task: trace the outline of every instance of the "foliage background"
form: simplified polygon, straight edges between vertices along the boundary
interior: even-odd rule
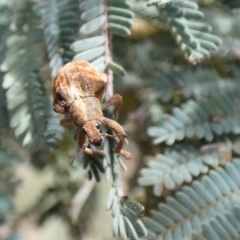
[[[144,205],[146,216],[143,221],[148,230],[147,240],[156,236],[160,239],[240,239],[239,159],[239,141],[238,134],[240,133],[239,96],[240,19],[238,9],[240,5],[237,0],[208,0],[173,2],[161,6],[162,1],[147,1],[133,1],[29,0],[8,1],[0,0],[0,62],[1,66],[0,109],[1,114],[0,123],[1,138],[0,159],[0,190],[0,239],[49,239],[113,239],[111,230],[112,220],[111,213],[104,210],[110,188],[119,189],[131,199]],[[99,71],[104,71],[109,75],[108,95],[112,94],[112,77],[110,69],[114,72],[114,92],[122,94],[124,101],[118,121],[123,125],[128,135],[129,144],[124,147],[134,155],[133,161],[125,161],[128,171],[122,171],[121,180],[113,177],[113,185],[101,174],[101,183],[87,180],[86,173],[90,170],[97,177],[91,167],[83,168],[82,164],[93,161],[82,156],[73,166],[69,166],[69,161],[76,151],[74,139],[75,132],[65,131],[58,123],[61,116],[56,115],[51,108],[51,90],[52,80],[61,66],[73,59],[84,59],[92,62]],[[113,167],[108,171],[120,174],[119,162],[110,160]],[[125,222],[128,237],[135,239],[140,230],[129,230]],[[137,220],[130,212],[129,218],[134,227]],[[106,154],[108,144],[112,141],[106,141],[103,148]],[[103,17],[106,12],[113,16],[107,20]],[[90,21],[97,16],[101,16],[94,23]],[[105,46],[106,40],[111,42],[111,47]],[[124,238],[124,230],[117,234]],[[116,6],[123,10],[119,12],[115,10]],[[104,165],[107,179],[107,165]],[[98,37],[91,42],[90,37]],[[86,8],[93,11],[86,13]]]

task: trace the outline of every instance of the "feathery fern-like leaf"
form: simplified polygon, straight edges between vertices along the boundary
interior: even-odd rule
[[[169,102],[175,94],[181,95],[185,98],[193,97],[198,98],[202,96],[209,97],[216,95],[216,93],[231,91],[240,87],[240,82],[236,76],[229,78],[224,78],[220,77],[218,73],[210,66],[198,66],[195,68],[187,68],[169,72],[170,73],[162,73],[159,71],[152,69],[144,69],[144,65],[142,68],[143,75],[143,79],[147,73],[148,74],[148,82],[146,82],[147,85],[155,87],[157,90],[157,98],[164,102]],[[152,78],[149,77],[149,74],[151,74]],[[144,74],[144,70],[146,71]]]
[[[121,167],[126,171],[126,167],[119,156],[111,150],[114,148],[115,143],[114,139],[109,138],[104,140],[104,151],[105,155],[103,160],[103,164],[105,171],[107,182],[112,176],[113,186],[109,193],[107,200],[106,209],[108,210],[112,210],[113,223],[112,224],[113,236],[117,238],[126,239],[136,239],[136,240],[140,237],[145,237],[147,233],[145,228],[143,224],[139,218],[144,214],[144,209],[142,205],[136,202],[132,201],[125,196],[123,196],[123,192],[121,178]]]
[[[166,114],[164,116],[157,126],[148,128],[148,135],[155,138],[153,142],[157,144],[162,142],[166,142],[166,144],[171,145],[177,140],[178,141],[188,138],[204,139],[209,142],[213,140],[214,135],[220,136],[224,133],[227,134],[231,133],[236,134],[240,133],[239,117],[239,94],[237,90],[232,91],[221,94],[216,93],[216,95],[209,98],[201,97],[196,101],[190,100],[180,106],[182,107],[173,107],[172,111],[172,115]]]
[[[148,230],[148,234],[147,239],[157,238],[158,239],[192,239],[192,234],[201,233],[207,240],[218,239],[234,239],[240,235],[240,197],[240,181],[239,177],[240,169],[240,163],[239,159],[234,159],[232,163],[227,163],[225,168],[218,167],[216,170],[211,170],[209,176],[204,176],[201,181],[197,180],[193,181],[191,186],[184,186],[181,191],[176,192],[175,198],[170,196],[166,198],[166,202],[158,205],[159,210],[155,210],[152,212],[152,216],[144,219],[144,223]]]
[[[67,0],[54,1],[56,0],[51,0],[49,1],[42,1],[34,5],[34,10],[41,18],[42,24],[43,24],[45,40],[47,47],[48,56],[50,61],[50,66],[52,70],[51,78],[54,78],[61,67],[72,60],[74,54],[70,48],[70,46],[76,39],[76,31],[80,24],[77,13],[79,12],[78,8],[79,2],[78,0],[65,1]]]
[[[3,87],[6,91],[7,108],[9,112],[10,121],[10,125],[16,136],[22,140],[22,144],[33,151],[37,150],[44,144],[45,140],[44,134],[47,123],[47,117],[49,109],[49,99],[44,84],[44,82],[39,71],[41,67],[42,49],[42,43],[43,37],[38,18],[36,16],[32,11],[32,3],[29,1],[20,1],[16,3],[15,11],[12,24],[15,25],[16,30],[7,40],[7,49],[5,59],[1,66],[2,70],[6,72],[6,73],[3,79]]]
[[[134,13],[135,13],[136,17],[138,17],[142,19],[144,19],[150,22],[154,25],[164,29],[168,29],[167,28],[166,22],[165,24],[162,18],[161,20],[161,15],[158,9],[154,6],[150,6],[146,8],[146,2],[139,1],[134,2],[132,8],[131,8]]]
[[[211,33],[211,27],[207,24],[200,21],[204,18],[204,14],[198,9],[198,4],[192,1],[187,0],[176,3],[175,1],[161,1],[156,0],[152,1],[148,1],[148,5],[157,5],[161,15],[163,19],[168,25],[176,41],[179,45],[186,58],[189,62],[194,63],[198,62],[210,56],[210,50],[216,50],[221,43],[221,39]]]
[[[150,161],[148,164],[148,168],[141,169],[140,173],[141,175],[138,180],[139,184],[143,186],[153,186],[153,192],[155,196],[161,196],[164,192],[164,190],[174,190],[178,187],[185,183],[190,183],[194,177],[197,177],[201,174],[206,174],[209,170],[209,168],[216,168],[219,164],[223,164],[222,160],[225,155],[227,150],[227,146],[222,143],[220,143],[218,148],[222,147],[221,151],[203,152],[198,148],[196,146],[183,144],[177,145],[172,149],[166,149],[164,154],[157,154],[155,161]]]
[[[59,119],[56,113],[51,109],[49,109],[48,116],[47,124],[46,129],[44,134],[46,143],[49,148],[54,150],[54,149],[58,148],[56,141],[59,140],[63,139],[63,135],[64,131],[63,127],[59,124]]]
[[[80,3],[80,8],[81,14],[80,18],[83,22],[83,23],[79,31],[80,33],[81,39],[75,42],[71,46],[71,48],[75,53],[73,60],[85,60],[90,62],[100,72],[104,72],[108,67],[115,73],[119,75],[124,75],[125,73],[122,67],[112,61],[110,51],[110,38],[109,33],[116,35],[125,37],[130,35],[130,31],[129,29],[132,25],[132,18],[134,15],[130,9],[131,5],[129,1],[124,1],[120,2],[115,0],[110,0],[108,5],[103,1],[94,1],[96,0],[89,1],[85,0]]]

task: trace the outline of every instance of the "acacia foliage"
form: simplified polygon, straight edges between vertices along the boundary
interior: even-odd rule
[[[32,162],[36,161],[43,169],[51,163],[49,169],[36,172],[41,182],[35,188],[32,195],[27,207],[21,209],[23,214],[36,208],[40,217],[46,218],[53,213],[58,213],[69,220],[66,205],[70,204],[71,198],[75,192],[81,177],[87,174],[89,178],[100,181],[102,172],[108,181],[112,181],[112,187],[107,198],[106,210],[111,210],[113,219],[112,230],[115,237],[123,239],[134,239],[158,237],[158,239],[237,239],[239,235],[239,159],[232,156],[240,154],[235,145],[236,136],[240,133],[239,118],[239,77],[239,63],[227,64],[230,74],[224,72],[226,67],[223,56],[218,51],[221,39],[205,18],[203,4],[188,0],[177,4],[173,1],[148,1],[148,7],[146,1],[88,0],[12,0],[9,6],[1,0],[0,41],[1,86],[0,91],[0,129],[2,134],[9,126],[16,139],[28,150]],[[61,162],[67,162],[69,136],[58,123],[59,118],[51,109],[51,84],[58,70],[65,64],[73,60],[86,60],[92,63],[98,71],[107,73],[108,83],[106,99],[113,94],[113,85],[118,85],[116,75],[122,76],[126,75],[126,69],[137,78],[143,80],[141,87],[144,91],[148,88],[155,89],[153,98],[149,100],[145,94],[144,104],[146,111],[138,118],[145,117],[147,132],[155,144],[162,144],[154,161],[149,162],[147,166],[140,170],[139,184],[144,187],[153,186],[154,201],[159,201],[158,210],[153,211],[142,221],[143,208],[141,204],[124,197],[120,170],[126,170],[126,164],[112,151],[116,142],[112,139],[105,139],[103,147],[105,155],[102,160],[83,155],[83,161],[77,164],[78,170],[74,171]],[[165,38],[160,30],[170,31],[166,42],[160,43],[154,38],[144,41],[138,40],[126,48],[124,38],[130,36],[135,20],[139,18],[159,29],[159,39]],[[239,7],[239,1],[211,1],[212,11],[220,7],[228,12]],[[217,64],[209,60],[214,50],[219,59]],[[52,151],[59,144],[64,151],[57,153]],[[4,197],[0,201],[0,205],[11,204]],[[133,83],[132,75],[123,78]],[[170,39],[174,39],[178,46],[172,45]],[[161,109],[161,114],[156,114],[155,108]],[[227,153],[221,151],[221,146],[227,149]],[[207,65],[199,65],[203,61],[208,61]],[[147,197],[146,205],[153,200]],[[3,155],[10,160],[10,155]],[[15,187],[9,183],[11,190]],[[205,1],[206,7],[211,4]],[[127,52],[127,57],[121,58]],[[151,110],[154,116],[149,116]],[[109,111],[106,115],[113,115]]]

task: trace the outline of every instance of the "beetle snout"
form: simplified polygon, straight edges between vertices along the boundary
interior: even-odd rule
[[[103,139],[95,139],[90,143],[93,144],[95,146],[101,146],[102,140]]]

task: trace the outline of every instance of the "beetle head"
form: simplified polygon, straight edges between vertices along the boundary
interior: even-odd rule
[[[87,136],[89,140],[90,144],[94,145],[95,146],[101,146],[102,140],[102,134],[100,132],[101,123],[99,121],[95,120],[90,120],[86,122],[85,122],[81,129]]]

